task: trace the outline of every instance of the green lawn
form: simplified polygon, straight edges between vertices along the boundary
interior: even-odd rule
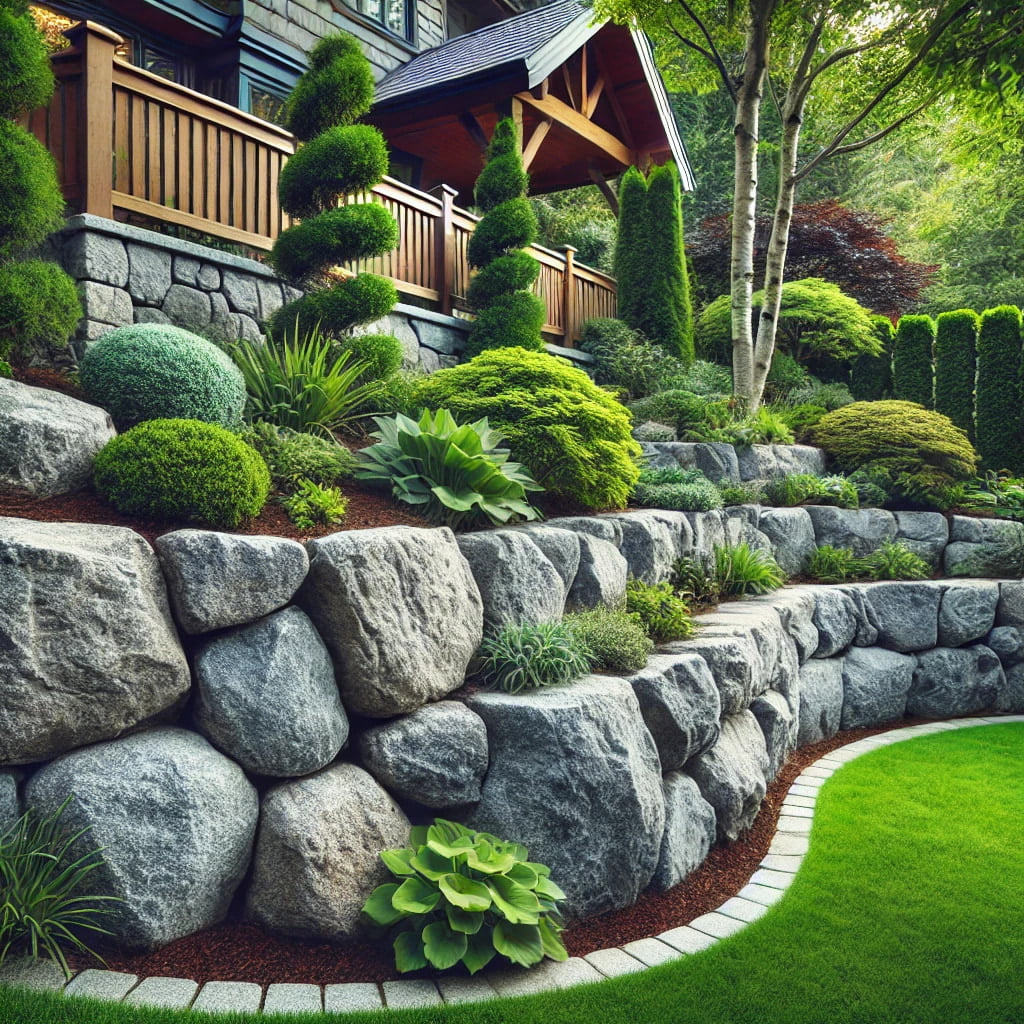
[[[708,951],[642,974],[571,991],[502,1002],[388,1014],[398,1024],[640,1024],[796,1024],[1020,1024],[1024,1019],[1024,724],[1010,723],[934,734],[883,748],[850,763],[826,784],[820,796],[809,855],[790,891],[762,920]],[[0,990],[1,1024],[183,1024],[180,1014],[128,1009]],[[381,1021],[380,1013],[345,1017],[346,1022]],[[308,1024],[325,1016],[274,1018]]]

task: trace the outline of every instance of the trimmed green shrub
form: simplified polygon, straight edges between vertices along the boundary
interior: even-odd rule
[[[492,210],[476,225],[467,247],[467,256],[471,266],[475,268],[485,267],[496,259],[533,243],[536,239],[536,219],[526,197],[520,197],[508,200]]]
[[[653,648],[653,644],[638,614],[599,606],[593,609],[568,615],[562,620],[593,654],[593,668],[607,671],[632,673],[641,670]]]
[[[599,384],[620,390],[635,400],[660,390],[659,381],[667,369],[680,370],[683,364],[667,356],[664,350],[652,345],[647,339],[620,320],[611,318],[594,318],[584,322],[582,330],[581,349],[594,357],[593,370],[594,378]]]
[[[543,345],[541,334],[546,318],[546,307],[542,299],[528,291],[522,290],[495,298],[488,307],[479,312],[471,327],[464,351],[464,358],[471,358],[489,349],[508,347],[515,347],[532,351],[539,351]]]
[[[418,423],[398,413],[394,418],[375,418],[378,429],[371,434],[379,442],[358,452],[357,478],[390,487],[395,499],[418,507],[432,523],[456,529],[488,522],[501,525],[517,517],[531,521],[540,515],[527,501],[527,492],[543,490],[520,464],[509,461],[509,452],[500,448],[505,438],[484,419],[459,426],[447,410],[441,409],[434,413],[425,409]]]
[[[438,371],[412,385],[412,402],[420,408],[447,408],[458,420],[467,421],[486,417],[491,425],[505,435],[513,458],[526,466],[544,489],[589,508],[624,507],[638,477],[640,448],[630,433],[630,416],[624,407],[580,370],[555,357],[518,348],[488,350],[466,364]]]
[[[499,256],[478,271],[471,280],[467,297],[470,304],[478,310],[482,310],[504,297],[519,291],[528,291],[533,285],[539,275],[539,265],[537,260],[522,249],[510,253]]]
[[[495,634],[484,637],[477,654],[481,660],[478,672],[485,684],[494,686],[510,694],[532,689],[571,682],[589,671],[593,653],[566,623],[551,623],[507,625]]]
[[[281,504],[293,524],[300,530],[309,530],[318,525],[338,525],[343,521],[347,508],[347,500],[338,487],[322,486],[308,479],[301,479],[296,482],[294,492],[280,500]]]
[[[385,381],[400,369],[403,358],[402,343],[393,335],[373,333],[347,336],[336,341],[332,347],[331,357],[336,359],[344,354],[349,354],[351,358],[366,363],[367,367],[360,382]]]
[[[800,443],[807,439],[814,426],[829,411],[820,405],[804,403],[790,407],[778,407],[774,410],[782,421],[790,428],[796,441]]]
[[[12,355],[26,361],[34,354],[54,355],[63,349],[83,314],[75,283],[58,265],[40,259],[0,264],[0,356]]]
[[[976,375],[976,343],[980,320],[974,310],[962,309],[940,314],[936,320],[936,334],[934,348],[935,378],[935,410],[951,418],[952,422],[963,430],[973,442],[975,436],[974,419],[974,394]]]
[[[685,511],[707,511],[722,506],[722,498],[716,486],[698,469],[685,470],[676,467],[660,469],[643,468],[634,491],[633,500],[638,505],[654,508]]]
[[[716,485],[722,500],[723,505],[730,506],[749,504],[764,504],[766,499],[761,485],[755,482],[748,482],[730,483],[725,480]]]
[[[749,594],[758,595],[769,593],[783,586],[786,580],[785,574],[768,551],[750,548],[748,544],[735,545],[714,546],[714,574],[718,591],[721,596],[744,597]]]
[[[274,313],[268,322],[268,333],[276,337],[309,335],[317,330],[337,340],[353,327],[379,320],[388,314],[398,300],[398,293],[394,284],[388,279],[373,274],[359,274],[327,289],[311,292],[301,298],[287,303]]]
[[[60,228],[63,222],[64,200],[60,190],[53,158],[41,143],[25,130],[9,121],[0,118],[0,165],[4,169],[0,179],[0,259],[8,260],[39,244],[52,232]]]
[[[895,336],[895,327],[887,317],[876,315],[872,317],[873,328],[881,346],[879,355],[863,355],[856,358],[851,364],[850,389],[856,401],[878,401],[890,397],[892,393],[892,353]]]
[[[256,450],[268,465],[273,486],[278,490],[293,491],[303,479],[325,486],[333,485],[339,480],[353,476],[357,465],[356,456],[332,437],[299,432],[264,421],[256,421],[241,434],[244,441]]]
[[[671,585],[664,581],[654,584],[632,579],[627,582],[626,593],[626,611],[638,616],[651,640],[656,644],[686,639],[694,635],[696,628],[687,605],[674,591]]]
[[[25,113],[45,105],[53,94],[55,83],[44,38],[30,17],[0,8],[0,117],[15,120]]]
[[[401,882],[378,885],[362,909],[370,919],[396,936],[394,942],[396,968],[403,973],[429,967],[443,971],[461,964],[473,975],[497,956],[527,968],[547,957],[562,962],[569,957],[559,936],[561,929],[556,903],[565,895],[550,879],[547,866],[529,862],[525,846],[471,830],[455,822],[437,818],[431,826],[412,827],[409,847],[384,851],[379,855],[387,868]]]
[[[818,422],[812,433],[815,442],[829,453],[843,472],[852,473],[856,470],[880,471],[902,479],[904,485],[932,492],[974,476],[977,457],[966,435],[945,416],[909,402],[890,400],[879,402],[857,402],[829,413]]]
[[[977,344],[976,424],[978,450],[985,469],[1007,469],[1019,474],[1024,467],[1020,429],[1022,394],[1020,380],[1022,366],[1021,347],[1021,311],[1017,307],[1006,305],[987,310],[981,316]]]
[[[79,366],[80,383],[88,398],[108,411],[120,431],[146,420],[161,419],[200,420],[230,428],[240,426],[246,398],[245,380],[231,358],[211,343],[181,328],[159,324],[140,324],[115,329],[103,336],[88,348]]]
[[[475,184],[474,195],[477,207],[486,214],[492,211],[505,202],[526,196],[529,185],[529,178],[522,165],[518,137],[514,121],[510,118],[504,118],[496,125],[488,149],[487,161]]]
[[[617,282],[617,310],[620,320],[637,330],[644,317],[646,302],[644,292],[646,287],[648,270],[646,263],[647,221],[646,207],[647,195],[647,181],[635,166],[630,166],[620,178],[618,189],[619,216],[614,257],[613,274]]]
[[[217,528],[233,528],[262,510],[270,490],[270,474],[261,456],[235,434],[215,424],[187,419],[156,419],[143,422],[111,440],[95,457],[94,482],[100,496],[122,512],[167,520],[199,522]]]
[[[690,392],[680,390],[659,391],[645,398],[630,402],[627,406],[636,423],[651,421],[665,424],[675,429],[681,438],[687,437],[694,432],[701,432],[705,425],[706,400]]]
[[[931,409],[934,403],[933,352],[935,337],[935,323],[930,316],[922,315],[908,315],[901,318],[897,325],[893,351],[893,395],[898,400],[912,402]]]

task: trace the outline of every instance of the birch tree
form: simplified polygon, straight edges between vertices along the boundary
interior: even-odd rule
[[[945,94],[966,90],[998,92],[1018,89],[1023,58],[1017,44],[1024,22],[1018,0],[854,3],[844,0],[752,0],[737,5],[706,0],[592,0],[595,14],[646,29],[659,44],[659,57],[674,86],[697,91],[725,88],[734,105],[734,166],[730,282],[734,392],[753,411],[759,407],[775,343],[792,212],[799,185],[828,158],[863,150],[889,136]],[[762,103],[775,105],[781,124],[778,183],[763,280],[764,301],[755,326],[752,320],[752,296],[755,290],[754,245],[757,208],[757,161]],[[812,105],[818,130],[810,153],[801,152],[803,126]]]

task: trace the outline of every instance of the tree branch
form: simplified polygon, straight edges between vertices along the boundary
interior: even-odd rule
[[[718,72],[734,103],[737,98],[737,91],[727,67],[716,45],[709,29],[686,0],[676,0],[678,5],[704,38],[706,46],[702,47],[677,28],[671,14],[667,17],[670,29],[683,44],[702,54]]]

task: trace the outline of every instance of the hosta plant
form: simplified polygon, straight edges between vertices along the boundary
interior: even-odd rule
[[[497,956],[527,968],[546,957],[563,962],[569,956],[559,936],[561,929],[557,904],[565,895],[550,878],[547,866],[527,861],[528,851],[522,844],[504,841],[445,819],[436,819],[432,825],[412,828],[410,847],[383,851],[380,858],[398,881],[377,886],[362,909],[373,922],[393,933],[396,967],[402,973],[429,967],[444,971],[461,964],[473,975]]]
[[[456,529],[483,522],[503,524],[516,517],[531,521],[540,515],[527,501],[527,492],[543,490],[521,464],[509,460],[509,451],[498,449],[505,437],[489,426],[487,417],[460,426],[446,409],[424,410],[418,422],[403,415],[375,418],[378,429],[371,434],[379,442],[359,452],[358,478],[391,487],[394,498],[419,507],[428,520]]]

